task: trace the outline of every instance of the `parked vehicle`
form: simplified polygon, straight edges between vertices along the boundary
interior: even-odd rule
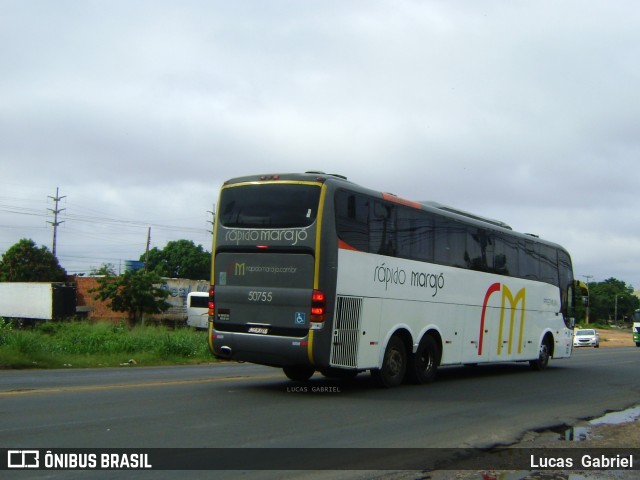
[[[640,322],[634,322],[633,325],[633,340],[635,343],[637,347],[640,347]]]
[[[208,321],[209,293],[208,292],[190,292],[187,296],[187,325],[197,329],[208,329]]]
[[[573,347],[580,347],[587,346],[592,347],[599,348],[599,336],[598,332],[594,329],[580,329],[575,332],[573,343]]]

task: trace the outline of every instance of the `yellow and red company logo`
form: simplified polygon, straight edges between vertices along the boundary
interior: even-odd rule
[[[521,354],[522,348],[522,342],[524,330],[526,299],[526,288],[521,288],[514,297],[511,291],[506,285],[499,283],[494,283],[487,289],[484,300],[482,309],[478,345],[478,355],[482,355],[484,338],[486,313],[489,300],[494,293],[502,292],[502,299],[500,313],[499,331],[497,342],[497,354],[501,355],[503,346],[504,323],[506,307],[506,303],[509,302],[508,310],[510,311],[510,317],[508,335],[508,354],[512,354],[515,319],[518,304],[520,304],[520,314],[518,345],[517,351]]]

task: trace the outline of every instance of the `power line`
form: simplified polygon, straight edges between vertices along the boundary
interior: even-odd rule
[[[62,196],[57,187],[55,195],[47,198],[46,203],[53,199],[54,204],[51,209],[45,204],[41,210],[21,203],[32,201],[8,196],[0,196],[0,219],[7,231],[32,229],[42,232],[51,225],[54,229],[54,240],[55,256],[65,263],[69,263],[72,270],[86,270],[85,265],[94,265],[105,261],[112,262],[131,257],[130,247],[139,246],[141,242],[133,242],[133,237],[139,237],[139,230],[153,228],[157,232],[174,232],[191,237],[197,236],[202,244],[207,245],[208,224],[200,227],[176,225],[164,218],[164,222],[152,223],[148,221],[133,220],[120,218],[81,206],[70,205],[68,197]],[[63,226],[73,238],[64,240],[65,248],[68,241],[75,244],[81,239],[91,239],[78,250],[74,248],[76,255],[65,253],[59,258],[57,250],[57,226]],[[16,215],[23,218],[44,217],[42,226],[24,225],[12,225],[8,224],[8,215]],[[106,242],[107,246],[100,247],[100,254],[92,253],[98,241],[101,245]],[[207,212],[205,220],[212,220],[214,212]],[[0,256],[4,246],[3,237],[0,241]],[[179,219],[185,222],[185,217]]]
[[[103,225],[110,225],[127,226],[135,228],[148,228],[149,226],[163,230],[196,233],[205,233],[209,230],[205,228],[190,227],[174,225],[159,224],[140,221],[119,219],[111,217],[92,216],[69,213],[67,212],[64,217],[68,220],[74,220],[78,222],[89,223],[97,223]],[[6,205],[0,204],[0,211],[4,211],[8,213],[24,215],[39,216],[45,216],[44,212],[40,214],[37,210],[13,205]],[[63,221],[57,222],[56,218],[53,222],[46,223],[63,223]],[[63,211],[67,209],[59,209],[58,213]],[[52,209],[47,209],[54,213],[56,212]],[[67,197],[59,197],[60,200]],[[56,199],[50,196],[49,198]]]

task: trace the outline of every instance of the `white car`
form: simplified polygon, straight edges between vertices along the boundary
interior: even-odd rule
[[[599,336],[598,332],[594,329],[578,329],[574,335],[573,346],[576,347],[588,346],[591,347],[599,348]]]

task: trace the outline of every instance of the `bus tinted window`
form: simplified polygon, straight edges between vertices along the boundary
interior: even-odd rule
[[[350,193],[340,190],[336,196],[336,214],[337,228],[340,238],[352,247],[361,251],[369,251],[369,203],[367,198],[361,195]]]
[[[539,280],[538,264],[535,259],[534,244],[532,241],[519,239],[519,277],[531,280]]]
[[[434,226],[433,218],[417,210],[401,206],[398,210],[397,223],[398,245],[398,256],[405,258],[426,261],[433,261],[434,253]]]
[[[544,282],[559,286],[558,273],[558,258],[556,249],[546,245],[540,244],[535,246],[538,250],[540,259],[540,279]]]
[[[294,228],[307,227],[315,221],[319,205],[320,188],[312,185],[286,184],[278,184],[268,185],[263,184],[259,185],[246,185],[241,188],[227,188],[223,190],[221,195],[219,220],[223,226],[238,228]]]
[[[396,206],[385,202],[377,201],[373,201],[373,214],[369,225],[370,239],[370,244],[369,251],[383,255],[392,256],[396,256],[398,250],[397,246],[396,211]]]
[[[565,322],[569,322],[569,317],[576,313],[573,311],[574,305],[574,297],[575,293],[573,288],[574,280],[571,260],[568,254],[563,250],[557,250],[558,262],[559,267],[558,270],[559,285],[561,290],[561,299],[562,311],[565,317]],[[571,326],[567,324],[568,327]]]
[[[488,265],[493,264],[493,255],[492,240],[488,232],[482,229],[470,227],[467,230],[466,253],[468,260],[467,260],[469,268],[480,271],[488,271],[489,269]]]
[[[396,204],[345,190],[338,190],[335,197],[336,226],[339,238],[355,249],[365,252],[429,262],[450,266],[545,282],[557,286],[562,285],[558,270],[558,249],[535,240],[481,227],[427,211]]]
[[[492,272],[503,275],[518,276],[518,255],[517,242],[513,239],[505,235],[496,234],[494,238],[495,238],[494,262]]]
[[[466,247],[466,230],[463,225],[458,222],[445,218],[436,217],[435,226],[435,262],[440,264],[458,267],[466,267],[467,263],[465,259]]]

